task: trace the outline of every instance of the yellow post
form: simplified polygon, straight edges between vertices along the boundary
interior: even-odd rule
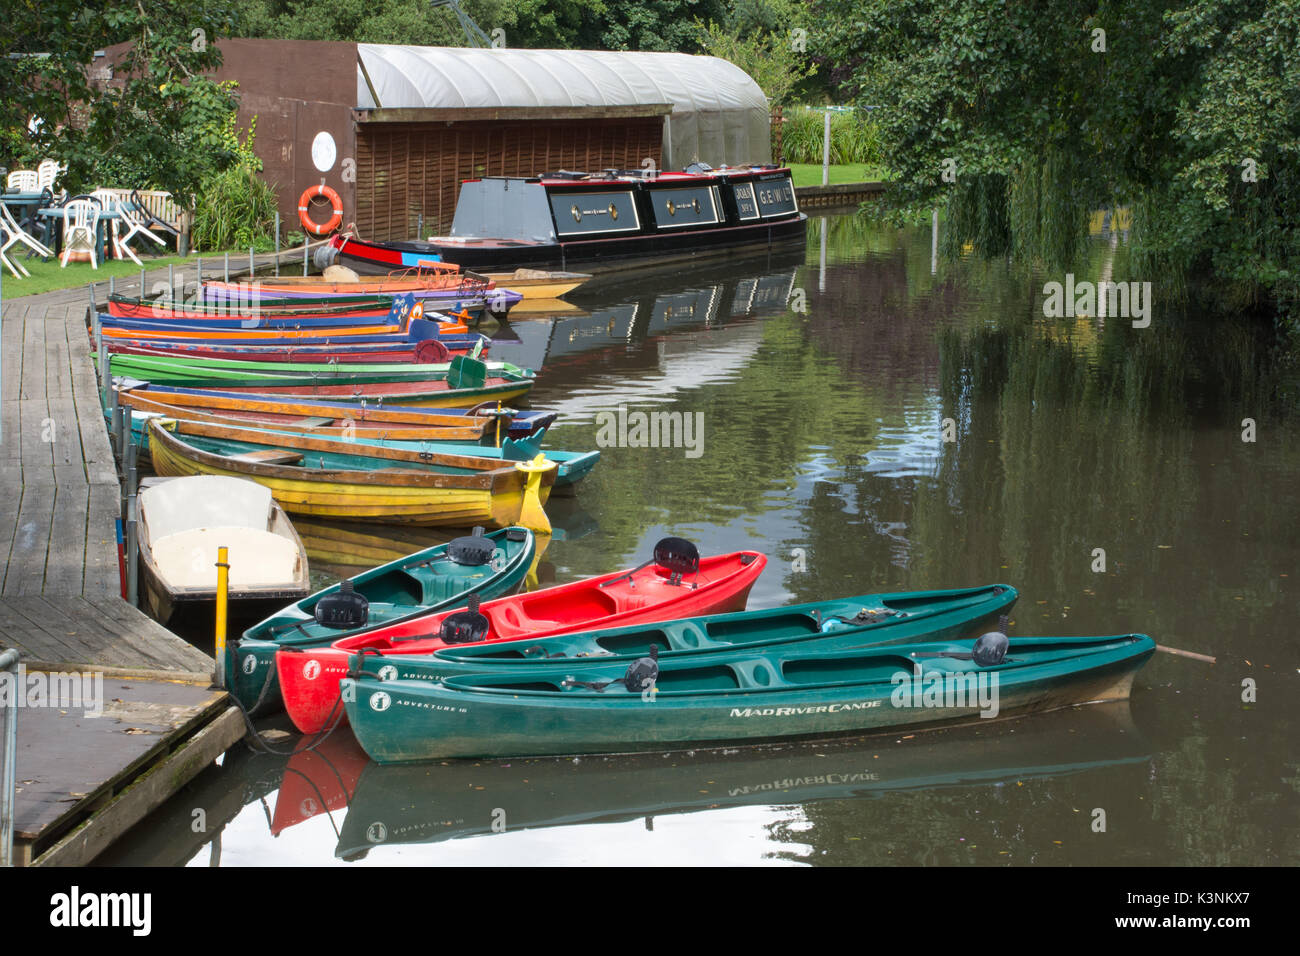
[[[551,533],[552,526],[543,508],[540,498],[541,475],[559,466],[555,462],[547,460],[543,453],[539,453],[532,461],[515,462],[515,467],[527,474],[522,504],[517,524],[537,533]]]
[[[496,447],[500,448],[502,444],[501,437],[501,421],[502,403],[498,400],[497,409],[497,415],[495,419],[496,433]]]
[[[229,578],[228,547],[220,546],[218,550],[215,634],[216,686],[225,689],[227,612]]]

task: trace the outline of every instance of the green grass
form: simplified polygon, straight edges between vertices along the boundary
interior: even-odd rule
[[[20,297],[87,285],[92,282],[106,283],[111,276],[127,282],[120,284],[119,291],[134,295],[141,267],[137,266],[130,259],[101,261],[98,269],[93,269],[88,261],[83,263],[69,261],[66,268],[61,268],[58,258],[48,260],[19,258],[19,262],[31,273],[31,277],[17,278],[5,267],[3,278],[3,297],[7,301]],[[192,255],[185,257],[171,255],[155,257],[140,256],[146,270],[153,271],[173,264],[190,273],[190,282],[197,267],[196,257]],[[201,255],[207,273],[223,261],[225,252],[206,252]],[[241,264],[247,269],[247,248],[243,250],[230,250],[232,271]]]
[[[866,164],[850,164],[848,165],[831,165],[829,169],[829,181],[831,185],[849,183],[880,181],[890,178],[888,173],[878,166]],[[788,164],[792,171],[795,187],[818,185],[822,184],[822,164],[793,164]]]

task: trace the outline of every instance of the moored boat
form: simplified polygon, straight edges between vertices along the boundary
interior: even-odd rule
[[[513,527],[483,534],[480,527],[474,535],[426,548],[347,579],[347,589],[362,600],[352,600],[355,612],[348,618],[319,611],[322,600],[341,593],[343,581],[282,608],[246,630],[239,641],[230,643],[224,663],[227,688],[250,713],[280,705],[280,698],[274,665],[274,652],[282,646],[314,647],[440,609],[462,607],[472,594],[486,600],[513,593],[521,586],[537,552],[536,536],[526,528]]]
[[[626,666],[654,652],[660,660],[683,659],[725,651],[794,653],[801,650],[890,645],[922,640],[956,640],[1005,613],[1019,597],[1010,585],[994,584],[973,588],[869,594],[767,609],[677,619],[672,621],[567,633],[504,644],[477,644],[446,646],[425,654],[405,654],[398,648],[378,662],[370,648],[362,648],[349,660],[349,673],[377,676],[380,663],[390,665],[380,679],[436,681],[458,674],[487,673],[527,662],[559,666],[559,661],[598,657],[603,664]]]
[[[799,211],[789,168],[766,165],[712,169],[696,163],[688,171],[608,170],[601,173],[550,173],[534,178],[483,177],[462,182],[450,236],[387,243],[366,242],[346,234],[337,235],[330,244],[340,263],[361,274],[377,274],[431,260],[456,263],[465,268],[489,273],[519,267],[567,269],[578,263],[595,272],[650,260],[658,264],[804,240],[807,217]]]
[[[359,443],[340,450],[340,443],[155,417],[148,422],[150,453],[155,471],[162,475],[214,474],[248,478],[265,486],[288,513],[340,519],[468,528],[480,524],[497,529],[521,524],[537,531],[550,531],[543,508],[555,479],[556,465],[543,459],[509,464],[482,458],[431,453],[402,456],[368,454],[368,446]]]
[[[309,590],[307,553],[291,522],[266,488],[235,477],[199,476],[162,481],[147,478],[138,497],[141,577],[146,605],[155,618],[165,625],[180,606],[217,600],[217,554],[220,546],[229,548],[229,603],[244,611],[301,597]]]
[[[338,707],[338,680],[347,674],[349,655],[362,651],[383,655],[425,655],[454,643],[492,643],[523,640],[607,626],[632,625],[743,609],[754,582],[766,565],[766,557],[757,552],[746,551],[701,558],[693,544],[682,539],[667,538],[657,544],[653,559],[640,567],[502,599],[471,608],[476,621],[470,631],[461,630],[464,618],[445,613],[421,615],[368,633],[334,642],[330,647],[299,652],[283,649],[276,654],[276,666],[287,713],[302,733],[315,733],[342,714]]]
[[[630,752],[817,737],[908,727],[945,721],[1050,710],[1077,704],[1128,698],[1134,677],[1156,648],[1149,636],[1134,634],[1109,637],[1014,637],[1003,659],[980,665],[977,641],[942,642],[820,652],[716,653],[658,663],[653,672],[587,659],[540,671],[535,663],[492,672],[450,677],[439,683],[349,677],[342,682],[341,697],[356,738],[372,759],[385,763],[463,757],[503,757]]]
[[[428,408],[387,404],[368,404],[252,395],[222,390],[170,387],[128,380],[116,388],[120,403],[139,411],[223,424],[297,431],[324,430],[347,434],[359,440],[375,437],[418,440],[438,431],[438,437],[460,441],[473,440],[498,444],[504,438],[525,439],[550,426],[556,418],[555,413],[498,408],[493,402],[471,408]]]
[[[487,278],[494,281],[497,286],[509,288],[520,294],[521,298],[526,301],[558,299],[589,281],[593,276],[588,273],[538,270],[520,268],[513,272],[487,273]]]

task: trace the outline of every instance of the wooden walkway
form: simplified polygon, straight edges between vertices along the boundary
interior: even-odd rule
[[[84,865],[243,736],[243,721],[224,693],[210,689],[214,660],[121,599],[114,523],[121,506],[121,490],[102,412],[85,322],[89,297],[86,286],[4,302],[0,318],[0,620],[0,648],[18,648],[30,682],[53,672],[103,680],[103,717],[88,716],[84,708],[45,706],[18,709],[16,860],[21,864]],[[147,285],[168,279],[166,269],[146,274]],[[119,292],[135,292],[136,280],[119,284]],[[108,284],[100,282],[97,298],[106,299]],[[6,294],[22,284],[5,280]]]

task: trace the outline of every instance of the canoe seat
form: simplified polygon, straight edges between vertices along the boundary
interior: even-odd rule
[[[251,463],[268,464],[300,464],[304,457],[302,453],[284,449],[264,449],[230,456],[232,460]]]

